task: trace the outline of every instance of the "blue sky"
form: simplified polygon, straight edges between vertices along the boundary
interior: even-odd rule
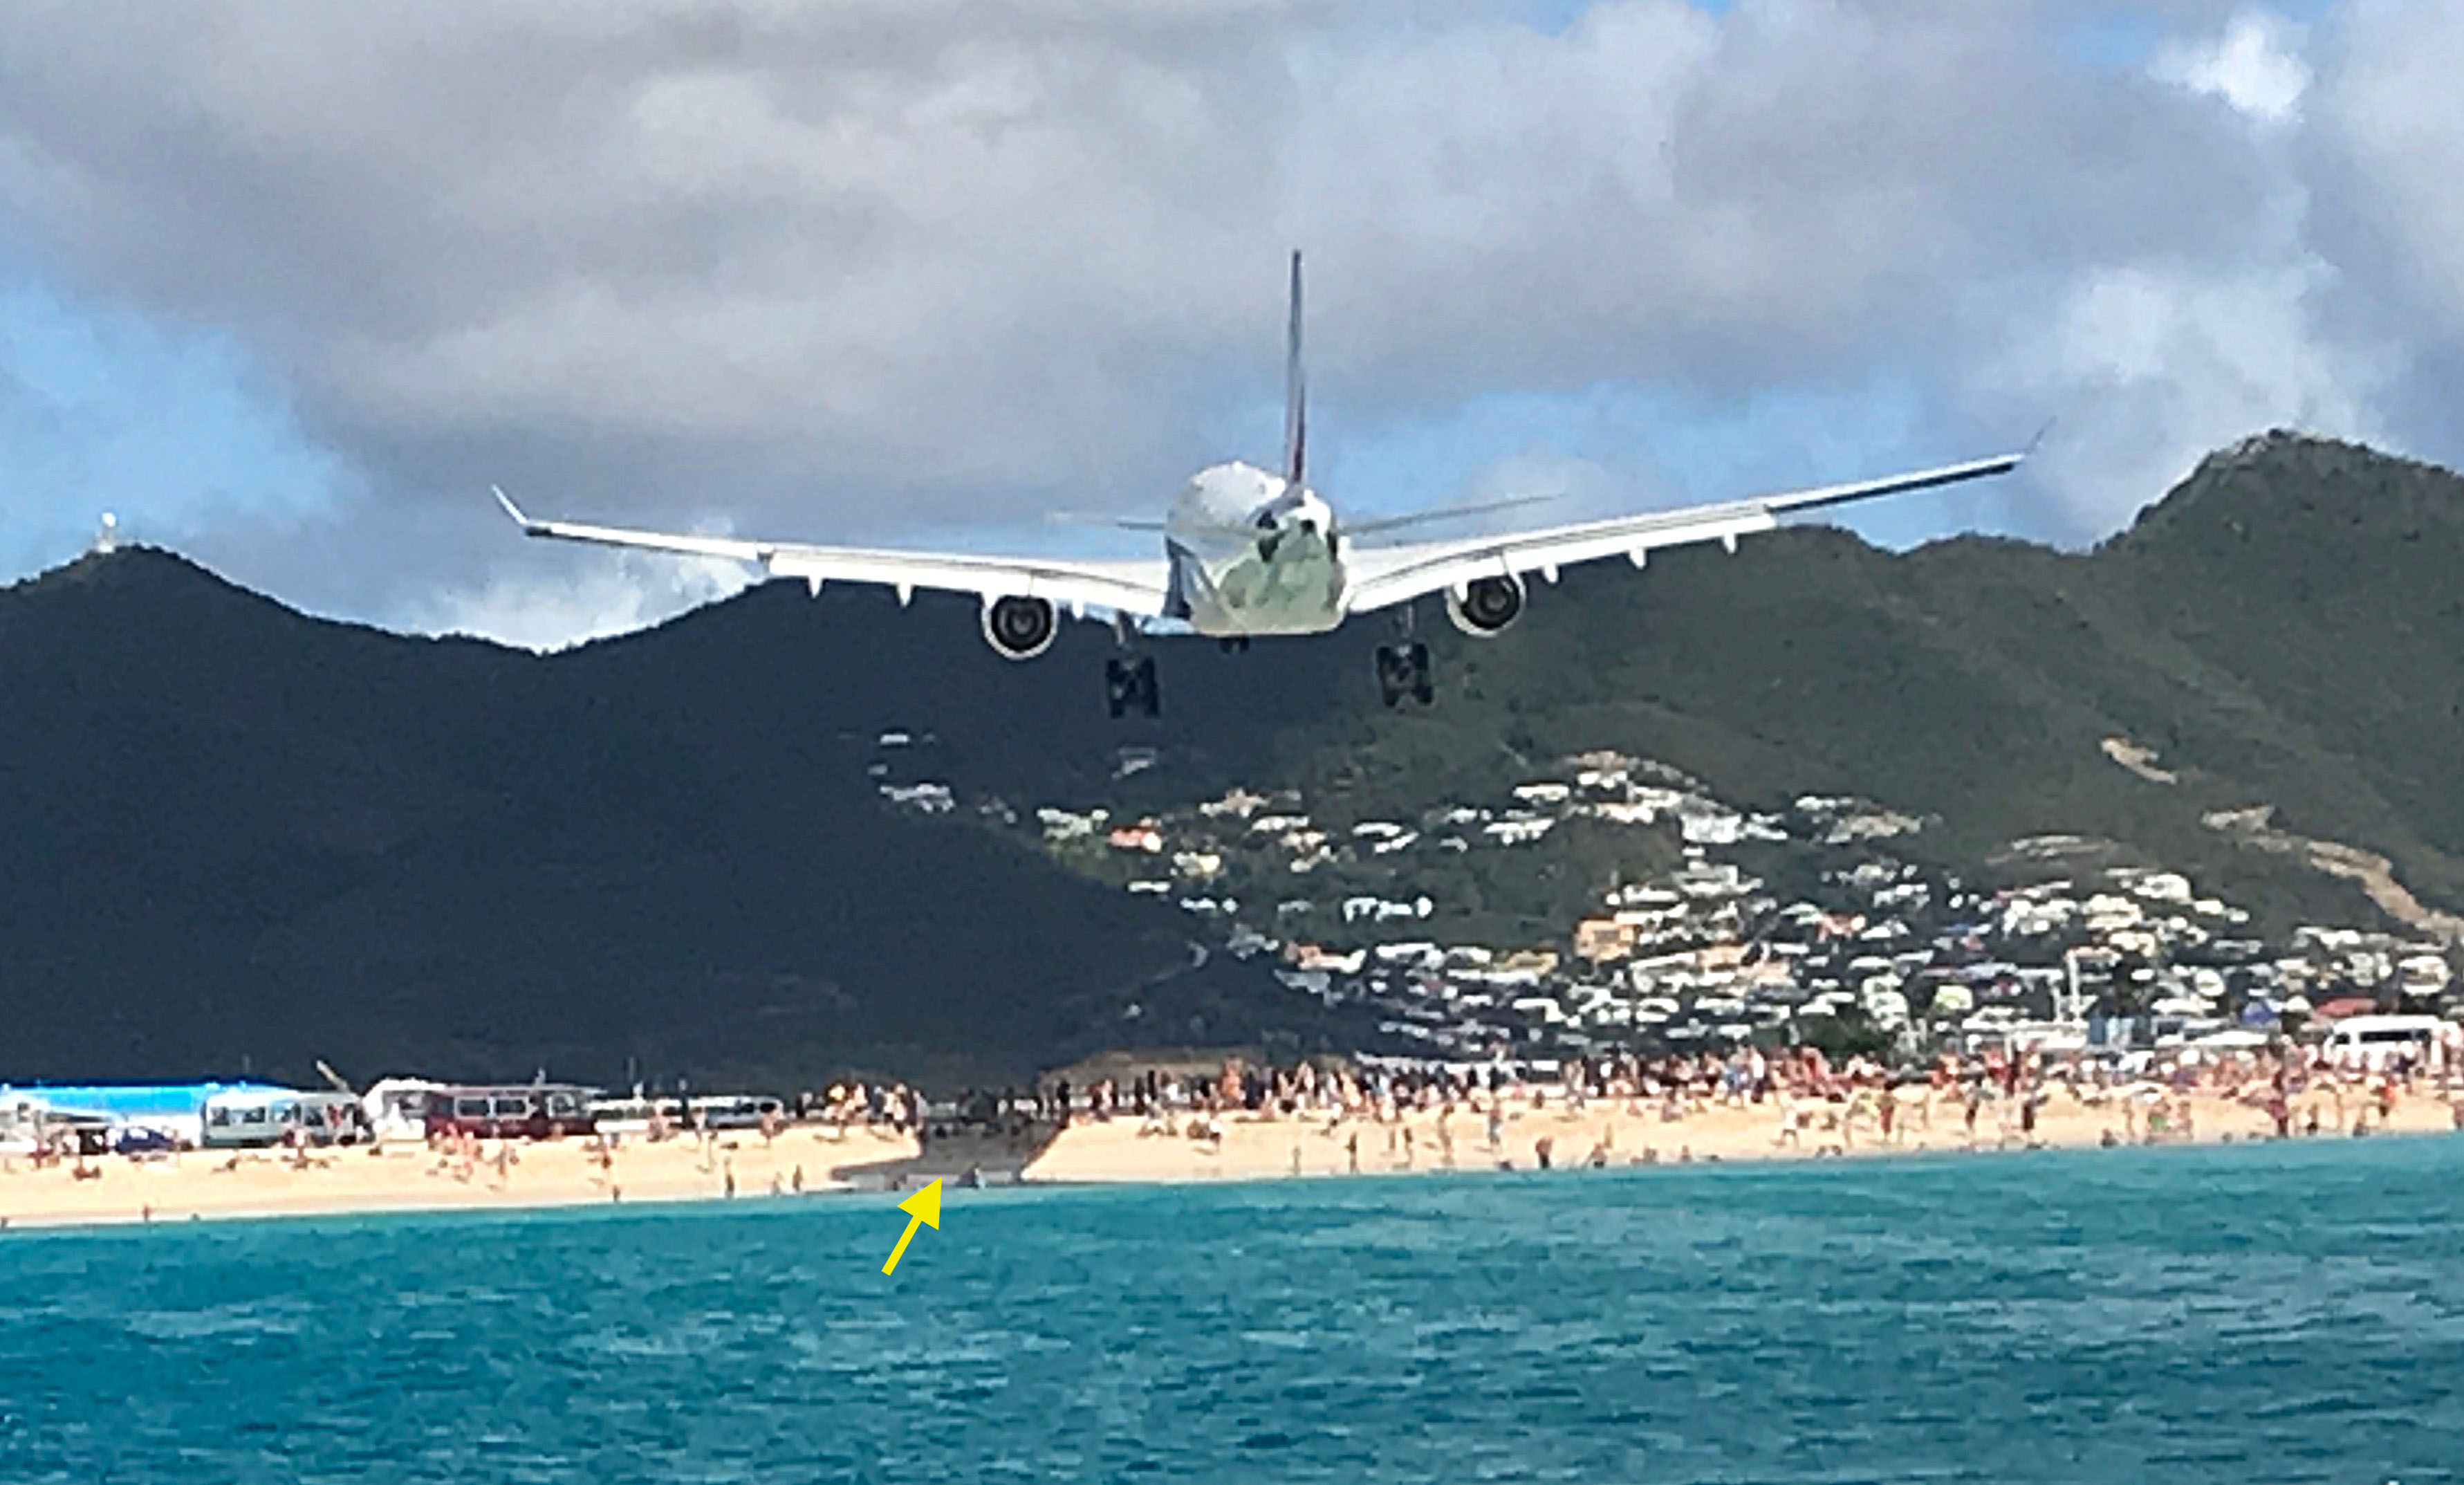
[[[132,537],[162,541],[320,612],[398,624],[487,627],[449,595],[507,591],[554,569],[501,553],[506,536],[474,480],[501,467],[512,484],[546,479],[563,450],[608,447],[608,458],[547,499],[630,521],[720,521],[787,537],[950,543],[979,547],[1024,540],[1047,549],[1078,540],[1020,515],[1058,500],[1131,514],[1169,498],[1175,458],[1270,455],[1277,437],[1279,373],[1271,348],[1281,306],[1267,299],[1243,309],[1221,293],[1187,324],[1150,334],[1133,302],[1104,329],[1122,347],[1089,359],[1180,388],[1169,395],[1111,385],[1089,373],[1090,399],[1118,400],[1071,448],[1096,441],[1095,488],[1073,500],[1044,452],[1021,459],[1013,485],[997,454],[937,462],[912,494],[868,503],[845,493],[878,485],[902,460],[933,461],[950,444],[939,426],[908,415],[920,398],[892,399],[894,415],[863,422],[868,396],[890,397],[900,372],[818,401],[809,427],[780,417],[787,432],[740,433],[740,408],[759,404],[770,385],[723,344],[715,361],[727,389],[711,391],[710,415],[641,456],[649,494],[611,489],[666,408],[610,375],[608,400],[576,413],[559,391],[516,385],[516,395],[457,400],[453,369],[473,352],[469,305],[389,344],[392,280],[315,277],[323,260],[304,257],[295,303],[279,264],[233,271],[232,254],[203,243],[188,283],[170,246],[213,183],[148,180],[152,163],[126,153],[79,157],[66,89],[51,102],[0,103],[0,129],[35,141],[105,188],[48,194],[40,181],[0,173],[0,580],[55,565],[79,551],[106,509]],[[2299,56],[2294,76],[2332,63],[2342,12],[2326,0],[2269,4],[2050,4],[2060,55],[2012,87],[2070,88],[2058,74],[2105,74],[2122,80],[2130,107],[2189,109],[2193,94],[2223,98],[2254,121],[2233,135],[2230,109],[2186,115],[2183,150],[2222,150],[2221,164],[2186,157],[2181,178],[2240,181],[2252,227],[2210,241],[2152,232],[2108,246],[2079,227],[2066,258],[1994,260],[1991,289],[1972,279],[1917,280],[1889,265],[1892,251],[1922,262],[1947,223],[1966,252],[2011,254],[1992,221],[1970,221],[1979,166],[1947,159],[1932,235],[1883,246],[1884,289],[1839,288],[1837,303],[1815,304],[1799,335],[1785,312],[1750,297],[1701,310],[1694,299],[1656,312],[1669,317],[1665,346],[1654,347],[1651,314],[1603,330],[1611,355],[1564,354],[1580,325],[1530,330],[1512,322],[1468,327],[1439,344],[1414,343],[1409,310],[1312,301],[1320,324],[1312,444],[1319,485],[1340,507],[1382,515],[1475,496],[1563,491],[1569,519],[1634,505],[1713,499],[1973,456],[2022,444],[2045,418],[2060,415],[2044,478],[1908,499],[1859,512],[1850,522],[1872,541],[1905,545],[1970,529],[2079,543],[2103,532],[2162,490],[2148,470],[2178,470],[2192,430],[2210,443],[2233,432],[2238,418],[2310,416],[2443,448],[2387,408],[2407,407],[2399,368],[2415,353],[2343,343],[2315,321],[2378,277],[2357,262],[2328,261],[2307,219],[2259,255],[2251,249],[2293,199],[2304,210],[2321,186],[2281,119],[2259,118],[2229,61]],[[1431,200],[1435,236],[1454,229],[1447,174],[1535,128],[1573,128],[1576,150],[1591,147],[1573,109],[1471,126],[1443,152],[1415,153],[1432,79],[1485,46],[1506,69],[1534,68],[1532,88],[1584,87],[1617,26],[1636,24],[1644,5],[1511,0],[1462,23],[1460,35],[1434,22],[1397,62],[1374,45],[1337,56],[1345,109],[1317,125],[1348,149],[1352,132],[1370,131],[1360,166]],[[1396,255],[1393,277],[1420,283],[1493,282],[1585,249],[1580,236],[1525,242],[1527,223],[1501,218],[1512,239],[1485,267],[1477,240],[1445,242],[1446,257],[1408,263],[1415,238],[1396,249],[1394,215],[1347,218],[1342,196],[1309,198],[1307,186],[1269,187],[1317,203],[1284,214],[1328,238],[1335,294],[1384,272],[1365,242]],[[1807,0],[1698,4],[1693,29],[1661,17],[1645,59],[1692,47],[1683,96],[1718,102],[1729,72],[1769,65],[1793,88],[1822,57],[1789,59],[1785,10],[1818,12]],[[1057,314],[1057,329],[1024,314],[1033,285],[987,273],[982,293],[1000,318],[1023,318],[978,360],[1052,357],[1049,374],[1018,386],[1020,429],[1052,421],[1037,399],[1066,397],[1075,322]],[[344,214],[360,204],[324,175],[302,175],[296,211],[337,216],[297,220],[303,255],[386,233]],[[2181,413],[2155,456],[2106,456],[2103,432],[2171,407]],[[992,409],[1009,388],[993,369],[949,389],[961,410]],[[632,344],[647,376],[664,361],[656,305],[626,306],[650,333]],[[2113,315],[2147,321],[2145,354],[2106,357]],[[1864,167],[1890,201],[1926,188],[1887,156]],[[586,258],[606,229],[561,248],[546,222],[522,250]],[[1732,141],[1718,133],[1687,135],[1682,108],[1668,127],[1714,160]],[[1330,346],[1323,322],[1367,326],[1375,344]],[[1979,331],[1972,361],[1937,365],[1947,337]],[[523,365],[609,372],[602,356],[559,362],[561,349]],[[1601,144],[1592,169],[1628,168],[1637,146]],[[1705,212],[1760,209],[1717,181]],[[587,307],[623,296],[614,276],[567,299]],[[1539,201],[1580,203],[1589,188],[1578,170]],[[315,150],[248,161],[246,170],[279,174]],[[2019,322],[1998,322],[1978,302],[1995,296],[2023,306]],[[2052,457],[2072,435],[2075,404],[2092,403],[2067,465]],[[1893,6],[1861,21],[1889,53]],[[2284,321],[2255,351],[2239,340],[2245,324]],[[2288,370],[2238,377],[2254,358],[2288,357]],[[1169,56],[1156,66],[1187,66],[1201,88],[1216,63]],[[2365,366],[2389,385],[2347,388],[2343,368]],[[415,315],[423,293],[451,290],[406,281],[400,299]],[[916,386],[946,386],[950,367],[909,370]],[[1790,245],[1809,255],[1804,277],[1821,277],[1819,242]],[[2125,501],[2079,492],[2134,480]],[[173,53],[158,76],[176,78],[196,58]],[[711,475],[697,479],[694,451],[717,448]],[[1500,24],[1529,33],[1530,46],[1505,45]],[[2235,55],[2230,27],[2265,36]],[[2149,74],[2190,78],[2168,93]],[[117,215],[90,206],[121,190]],[[547,410],[525,422],[521,392]],[[1281,228],[1243,233],[1263,247]],[[481,361],[482,373],[502,376],[504,363]],[[1485,187],[1507,200],[1520,183]]]
[[[28,276],[0,292],[0,573],[16,576],[74,556],[92,537],[103,512],[117,512],[131,532],[182,532],[236,511],[278,521],[316,512],[348,488],[345,460],[306,438],[289,413],[285,390],[231,335],[150,318],[132,308],[66,298]]]

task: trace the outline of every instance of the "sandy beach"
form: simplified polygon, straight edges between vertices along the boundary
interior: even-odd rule
[[[2145,1104],[2126,1111],[2121,1095],[2093,1104],[2057,1090],[2041,1105],[2032,1133],[1993,1103],[1983,1106],[1971,1136],[1961,1105],[1951,1100],[1912,1101],[1896,1112],[1892,1135],[1884,1139],[1875,1113],[1831,1103],[1707,1105],[1670,1119],[1661,1105],[1622,1099],[1574,1106],[1554,1094],[1540,1108],[1522,1098],[1507,1099],[1498,1141],[1490,1144],[1486,1113],[1460,1108],[1452,1114],[1415,1112],[1391,1122],[1231,1117],[1198,1125],[1184,1116],[1168,1134],[1134,1118],[1071,1127],[1026,1168],[1028,1179],[1061,1182],[1163,1182],[1445,1170],[1535,1169],[1540,1141],[1549,1141],[1552,1167],[1866,1157],[1918,1152],[2076,1147],[2145,1142]],[[2190,1096],[2187,1129],[2175,1113],[2157,1142],[2169,1145],[2268,1139],[2274,1124],[2262,1108],[2202,1092]],[[2400,1097],[2390,1118],[2369,1115],[2371,1136],[2445,1133],[2455,1127],[2452,1107],[2435,1096]],[[2324,1094],[2305,1097],[2294,1108],[2297,1132],[2316,1111],[2321,1139],[2346,1139],[2363,1100],[2355,1092],[2341,1109]]]
[[[978,1166],[1032,1183],[1179,1183],[1538,1168],[1544,1141],[1552,1168],[1835,1158],[2148,1142],[2148,1101],[2116,1094],[2091,1102],[2058,1088],[2040,1103],[2033,1131],[2008,1104],[1983,1104],[1971,1132],[1958,1100],[1911,1097],[1897,1107],[1887,1139],[1875,1103],[1697,1103],[1676,1115],[1666,1103],[1627,1099],[1572,1102],[1554,1089],[1536,1104],[1527,1093],[1503,1099],[1493,1144],[1486,1108],[1415,1111],[1388,1119],[1237,1115],[1080,1119],[1035,1147],[994,1141],[939,1141],[926,1161],[912,1137],[882,1128],[797,1125],[768,1140],[757,1133],[620,1143],[605,1153],[587,1139],[481,1144],[474,1159],[411,1144],[312,1151],[304,1162],[278,1150],[91,1160],[82,1178],[72,1164],[37,1168],[22,1156],[0,1161],[0,1220],[8,1229],[421,1209],[502,1208],[709,1200],[889,1188]],[[2263,1108],[2204,1091],[2171,1099],[2155,1142],[2171,1145],[2267,1139],[2274,1127]],[[2399,1097],[2391,1116],[2367,1113],[2370,1136],[2447,1134],[2458,1125],[2445,1098],[2426,1092]],[[2306,1095],[2293,1109],[2297,1139],[2347,1140],[2365,1102],[2358,1093]],[[2299,1136],[2315,1114],[2319,1134]]]
[[[84,1163],[93,1175],[80,1179],[74,1164],[36,1168],[23,1156],[0,1160],[0,1221],[10,1228],[422,1209],[501,1208],[717,1199],[853,1188],[838,1172],[910,1161],[917,1154],[913,1139],[886,1130],[803,1127],[765,1140],[758,1133],[728,1134],[713,1140],[625,1141],[603,1156],[592,1140],[484,1142],[475,1161],[409,1143],[312,1150],[304,1162],[285,1151],[195,1151],[140,1159],[105,1157]]]

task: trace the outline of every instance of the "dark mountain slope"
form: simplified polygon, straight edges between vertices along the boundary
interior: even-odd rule
[[[2219,683],[2196,745],[2296,815],[2329,821],[2396,855],[2417,881],[2452,904],[2464,903],[2464,481],[2448,472],[2343,444],[2276,437],[2212,456],[2192,478],[2098,556],[2137,599],[2145,619],[2199,656]]]
[[[1022,801],[1133,804],[1141,797],[1175,798],[1271,775],[1300,760],[1281,756],[1287,742],[1306,747],[1328,714],[1358,711],[1370,687],[1372,648],[1392,631],[1365,623],[1315,642],[1262,642],[1242,654],[1198,640],[1157,642],[1166,714],[1158,720],[1109,720],[1103,705],[1103,661],[1120,651],[1107,627],[1067,623],[1051,651],[1032,663],[1005,661],[980,641],[975,599],[924,593],[903,610],[887,592],[835,587],[811,599],[798,584],[772,584],[659,628],[559,657],[586,689],[621,690],[654,712],[657,726],[680,745],[717,746],[763,766],[842,767],[875,758],[877,734],[891,727],[932,734],[931,767]],[[1155,749],[1158,766],[1126,781],[1114,777],[1122,747]]]
[[[1168,716],[1158,723],[1110,724],[1094,701],[1109,637],[1079,625],[1040,663],[1012,666],[972,642],[973,604],[922,600],[903,615],[885,595],[769,588],[585,656],[667,699],[679,733],[737,716],[752,733],[800,736],[819,760],[869,758],[873,724],[932,729],[940,775],[1023,802],[1114,803],[1195,798],[1229,784],[1304,783],[1335,816],[1409,813],[1450,798],[1481,797],[1567,753],[1608,745],[1674,762],[1735,797],[1773,803],[1805,791],[1853,791],[1938,817],[1924,850],[1969,865],[2013,837],[2066,831],[2114,838],[2189,870],[2231,877],[2274,919],[2371,916],[2356,888],[2279,855],[2248,851],[2201,823],[2209,812],[2273,803],[2294,829],[2387,852],[2414,889],[2442,903],[2464,903],[2464,781],[2452,742],[2464,692],[2456,572],[2464,572],[2464,484],[2449,474],[2343,445],[2275,434],[2215,455],[2124,536],[2087,555],[1969,537],[1892,555],[1828,527],[1793,528],[1741,545],[1661,553],[1640,576],[1611,564],[1570,571],[1561,587],[1537,586],[1526,621],[1498,640],[1462,639],[1425,603],[1421,632],[1440,652],[1441,704],[1432,712],[1378,710],[1366,683],[1370,648],[1392,632],[1373,620],[1321,641],[1265,642],[1232,656],[1197,641],[1162,645]],[[2129,773],[2103,750],[2112,738],[2155,749],[2170,786]],[[1120,742],[1155,746],[1162,763],[1124,783],[1107,776]]]
[[[2079,556],[2011,542],[1961,539],[1893,556],[1828,528],[1782,531],[1741,546],[1657,556],[1643,576],[1595,566],[1537,593],[1526,622],[1497,641],[1444,640],[1448,696],[1440,711],[1326,724],[1317,755],[1328,777],[1349,780],[1366,808],[1386,809],[1440,781],[1485,793],[1522,761],[1604,744],[1662,758],[1744,799],[1771,802],[1803,790],[1850,790],[1941,818],[1927,850],[1970,861],[2000,841],[2048,831],[2090,832],[2136,844],[2181,865],[2236,875],[2281,913],[2371,913],[2349,886],[2233,845],[2199,823],[2207,811],[2275,803],[2294,829],[2387,852],[2417,892],[2453,906],[2464,899],[2464,758],[2454,746],[2464,689],[2464,480],[2347,446],[2277,434],[2213,457],[2122,539]],[[2111,737],[2157,749],[2171,786],[2128,773],[2101,750]]]
[[[2370,918],[2357,888],[2203,825],[2209,812],[2273,804],[2287,829],[2380,852],[2431,906],[2464,907],[2464,480],[2349,447],[2277,435],[2214,456],[2123,536],[2086,555],[1968,538],[1896,556],[1822,527],[1658,557],[1643,575],[1604,564],[1535,590],[1528,619],[1496,641],[1463,640],[1426,604],[1421,632],[1440,651],[1441,704],[1430,712],[1379,710],[1367,678],[1382,622],[1227,655],[1199,641],[1162,644],[1165,718],[1112,724],[1100,708],[1101,628],[1073,625],[1043,661],[1014,666],[979,644],[973,602],[766,587],[651,632],[550,658],[307,621],[155,552],[86,561],[0,595],[0,1076],[141,1075],[332,1060],[355,1071],[413,1064],[451,1072],[730,1070],[803,1077],[844,1065],[990,1076],[1122,1043],[1240,1041],[1265,1031],[1350,1045],[1369,1035],[1220,955],[1193,973],[1182,917],[1064,875],[1004,832],[887,809],[867,770],[1034,807],[1190,801],[1230,785],[1303,785],[1328,823],[1482,798],[1567,754],[1605,746],[1667,760],[1745,803],[1848,791],[1935,818],[1914,849],[1969,869],[2013,838],[2055,831],[2105,836],[2233,888],[2275,920]],[[2103,749],[2115,738],[2152,749],[2169,783],[2126,769]],[[1124,745],[1154,750],[1153,766],[1116,778]]]
[[[811,755],[803,733],[771,725],[758,689],[694,715],[691,687],[626,667],[620,646],[547,660],[469,642],[411,640],[302,619],[159,553],[133,551],[80,564],[0,595],[0,996],[12,1011],[1,1076],[142,1075],[253,1066],[298,1075],[319,1054],[345,1067],[526,1075],[539,1063],[599,1077],[685,1070],[807,1077],[848,1065],[957,1076],[1010,1075],[1124,1039],[1244,1040],[1265,1030],[1358,1040],[1360,1029],[1324,1021],[1255,966],[1219,957],[1195,972],[1179,915],[1069,877],[991,831],[921,825],[885,810],[860,768]],[[824,703],[833,716],[860,709],[860,686]]]

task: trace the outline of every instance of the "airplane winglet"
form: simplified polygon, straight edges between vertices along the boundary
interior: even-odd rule
[[[492,484],[491,489],[495,499],[511,519],[527,534],[536,532],[540,524],[526,516],[500,487]]]
[[[2027,444],[2021,454],[2022,459],[2033,457],[2053,431],[2058,421],[2058,416],[2049,418]]]

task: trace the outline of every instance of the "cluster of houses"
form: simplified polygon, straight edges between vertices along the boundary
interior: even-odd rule
[[[1397,1050],[1443,1060],[1646,1051],[1719,1051],[1748,1040],[1816,1043],[1847,1027],[1913,1051],[1935,1044],[2026,1041],[2044,1046],[2253,1045],[2288,1025],[2367,1009],[2461,1012],[2449,946],[2370,929],[2311,925],[2271,943],[2245,911],[2174,872],[2106,863],[2090,843],[2056,836],[2013,844],[2013,886],[1985,891],[1912,857],[1925,822],[1854,799],[1808,796],[1776,812],[1736,808],[1673,768],[1611,752],[1579,756],[1487,803],[1447,803],[1410,818],[1334,819],[1314,814],[1300,793],[1236,791],[1182,810],[1129,819],[1047,807],[1026,822],[1057,856],[1207,920],[1235,953],[1278,955],[1284,984],[1327,1002],[1370,1006]],[[1497,882],[1519,867],[1538,873],[1565,835],[1632,831],[1631,868],[1601,888],[1588,912],[1503,942],[1488,918],[1448,899],[1450,884]],[[1568,853],[1552,859],[1563,870],[1598,858]]]

